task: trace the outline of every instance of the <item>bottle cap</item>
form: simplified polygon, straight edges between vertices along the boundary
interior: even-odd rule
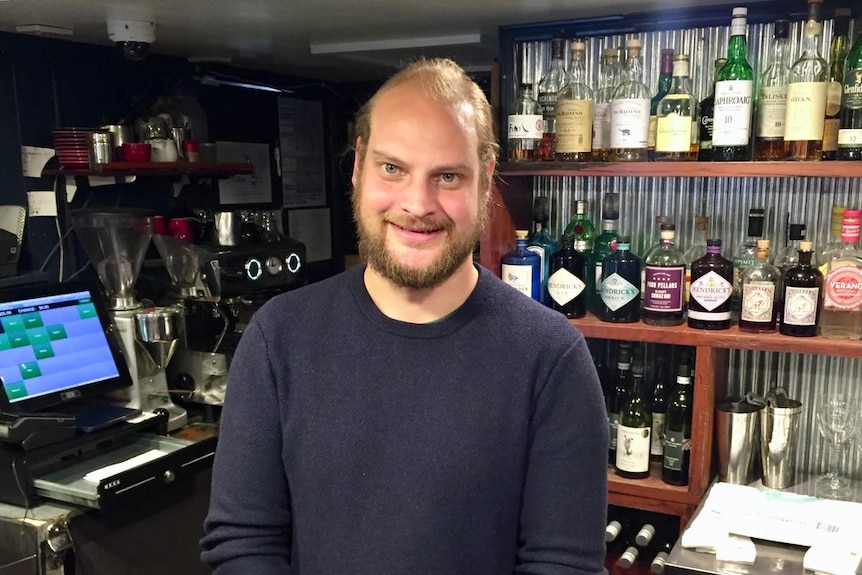
[[[747,8],[745,7],[734,7],[732,10],[732,15],[734,18],[739,17],[747,17]]]
[[[762,249],[764,250],[769,248],[770,246],[770,241],[771,240],[762,238],[757,240],[757,247],[758,249]]]
[[[722,243],[721,239],[714,238],[716,239],[707,239],[706,241],[706,245],[709,246],[721,247]]]
[[[529,235],[529,231],[527,230],[516,230],[515,233],[516,239],[527,239]]]
[[[587,209],[587,201],[585,200],[576,200],[575,203],[575,213],[578,214],[578,213],[582,214],[586,213]]]
[[[630,236],[626,235],[619,235],[616,239],[616,243],[617,249],[620,249],[622,243],[623,244],[628,248],[630,245],[631,240]]]
[[[849,23],[851,16],[851,9],[844,7],[840,8],[836,8],[834,13],[833,26],[833,36],[847,35],[849,31]]]
[[[790,224],[789,229],[789,240],[801,240],[805,239],[806,235],[806,224]]]
[[[603,58],[612,59],[617,59],[619,55],[618,48],[611,47],[609,48],[605,48],[602,53]]]
[[[675,224],[669,223],[661,223],[660,226],[660,230],[664,231],[666,230],[675,231]]]
[[[789,38],[789,28],[790,22],[786,19],[779,19],[774,22],[774,27],[773,38],[781,38],[785,39]]]
[[[643,44],[641,39],[639,38],[632,38],[627,41],[626,46],[629,50],[634,48],[638,49],[642,48]]]
[[[602,218],[606,220],[615,220],[619,219],[619,194],[615,192],[608,192],[604,194],[602,201]]]
[[[606,532],[605,539],[606,543],[613,542],[622,530],[622,526],[620,522],[615,520],[611,520],[606,527]]]
[[[800,244],[800,248],[799,248],[801,251],[810,252],[813,250],[813,242],[809,241],[802,241]]]
[[[557,59],[563,59],[565,50],[566,39],[562,38],[553,38],[551,42],[551,50],[552,58]]]
[[[655,527],[651,524],[647,523],[642,526],[640,530],[636,535],[635,540],[638,545],[643,547],[649,544],[653,537],[655,533]]]

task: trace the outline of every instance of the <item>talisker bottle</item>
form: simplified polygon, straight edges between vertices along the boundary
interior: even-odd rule
[[[733,290],[733,263],[721,255],[721,239],[708,239],[707,244],[707,254],[693,262],[691,268],[690,298],[688,305],[688,327],[711,330],[728,329],[731,324],[731,298]]]

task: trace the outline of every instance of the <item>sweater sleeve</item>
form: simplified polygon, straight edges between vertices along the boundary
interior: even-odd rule
[[[290,575],[291,519],[289,488],[282,463],[282,436],[277,385],[270,368],[269,351],[261,329],[253,320],[242,338],[231,364],[225,402],[220,423],[220,430],[214,465],[209,513],[204,522],[204,536],[201,541],[203,561],[212,567],[215,575]]]
[[[546,381],[537,384],[520,524],[520,537],[516,573],[526,575],[600,575],[604,573],[604,530],[607,512],[607,468],[608,424],[599,380],[584,338],[577,335],[577,340],[552,368]]]

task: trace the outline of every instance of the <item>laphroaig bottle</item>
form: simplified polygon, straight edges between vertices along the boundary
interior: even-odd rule
[[[644,288],[642,320],[649,325],[668,326],[680,325],[685,321],[684,312],[684,290],[685,264],[683,254],[675,245],[675,225],[662,223],[659,244],[650,252],[645,261],[645,284]]]
[[[630,238],[624,235],[616,238],[616,250],[607,255],[603,261],[600,297],[595,312],[598,318],[604,321],[625,323],[636,322],[640,319],[640,291],[639,286],[640,280],[641,262],[639,258],[630,251]]]
[[[651,95],[649,87],[643,82],[643,70],[641,53],[642,42],[638,37],[627,40],[627,58],[620,83],[615,90],[611,104],[611,128],[610,161],[648,161],[649,112]]]
[[[845,61],[838,141],[838,160],[862,160],[862,34],[857,34],[855,41]]]
[[[694,232],[692,241],[684,253],[684,257],[686,264],[685,289],[685,302],[688,303],[690,299],[691,267],[693,262],[707,253],[708,216],[695,216],[694,221]]]
[[[508,117],[508,160],[513,162],[538,160],[539,147],[542,139],[543,121],[541,109],[533,96],[533,86],[529,83],[520,83],[517,98]]]
[[[656,92],[650,100],[650,119],[648,137],[649,160],[653,160],[656,148],[657,134],[658,107],[660,102],[671,90],[673,82],[674,70],[674,50],[671,48],[661,49],[660,56],[660,66]]]
[[[726,62],[726,58],[717,58],[714,64],[714,74],[713,81],[710,86],[710,94],[699,103],[699,142],[698,161],[712,161],[712,142],[714,118],[715,84],[719,72]]]
[[[828,338],[843,339],[862,339],[862,253],[858,246],[860,234],[860,210],[845,210],[841,238],[843,245],[831,252],[824,281],[824,298],[821,319],[821,336]]]
[[[617,234],[619,219],[619,194],[615,192],[606,192],[602,200],[602,225],[601,232],[595,240],[592,253],[588,260],[588,274],[593,280],[594,294],[591,299],[593,312],[598,313],[598,307],[601,302],[601,285],[603,276],[602,267],[604,259],[616,249]]]
[[[669,400],[665,425],[665,434],[662,470],[662,481],[674,485],[687,485],[689,476],[693,401],[691,379],[691,369],[686,358],[679,364],[677,372],[676,385]]]
[[[785,125],[785,151],[787,160],[822,160],[822,151],[827,89],[828,65],[819,53],[819,47],[822,30],[821,14],[822,0],[808,0],[809,14],[805,26],[802,53],[791,67],[788,85]]]
[[[798,263],[784,272],[783,277],[783,286],[784,292],[782,298],[784,305],[779,324],[779,332],[785,335],[804,337],[814,336],[818,334],[823,281],[823,277],[819,270],[811,264],[812,248],[812,241],[802,241],[799,246],[798,257]]]
[[[650,436],[652,428],[652,420],[647,406],[644,388],[644,375],[643,348],[639,346],[633,350],[631,381],[631,386],[626,403],[621,412],[617,429],[616,473],[621,476],[634,479],[649,477]]]
[[[501,276],[503,281],[517,290],[537,301],[541,301],[541,291],[542,263],[540,257],[535,253],[527,249],[529,231],[525,230],[516,230],[516,248],[504,255],[501,259]]]
[[[552,38],[551,43],[551,58],[549,66],[542,76],[538,85],[538,91],[537,100],[542,110],[543,122],[543,132],[539,152],[539,159],[547,161],[555,159],[554,141],[555,137],[555,110],[557,95],[564,84],[566,76],[565,61],[565,52],[566,40],[562,38]]]
[[[631,364],[632,350],[630,342],[620,342],[618,347],[617,354],[616,375],[614,379],[614,386],[608,402],[608,415],[610,436],[609,449],[609,463],[613,465],[616,461],[617,434],[620,415],[623,409],[631,383]]]
[[[740,331],[759,333],[775,331],[777,323],[776,293],[780,272],[777,268],[768,262],[769,245],[770,241],[766,239],[759,239],[757,243],[756,262],[743,271],[741,283],[741,306],[740,317],[738,326]]]
[[[764,212],[763,208],[753,208],[749,210],[747,225],[747,235],[743,242],[738,245],[732,259],[734,271],[733,282],[733,293],[731,303],[731,307],[732,311],[738,314],[741,303],[741,284],[742,274],[744,270],[755,262],[756,256],[756,243],[759,238],[763,236]]]
[[[663,461],[663,445],[668,397],[673,387],[669,378],[671,374],[668,368],[667,355],[663,350],[657,350],[654,358],[653,379],[653,390],[650,403],[650,411],[652,418],[652,424],[650,458],[655,461]]]
[[[527,248],[540,256],[542,264],[542,302],[549,306],[547,291],[547,283],[549,275],[549,264],[551,255],[555,253],[558,249],[558,244],[553,238],[548,226],[549,218],[549,214],[548,197],[535,197],[533,212],[534,230],[528,241]]]
[[[751,126],[753,99],[754,72],[747,59],[746,27],[747,23],[747,7],[735,7],[732,12],[732,18],[726,64],[719,70],[715,90],[715,101],[713,131],[713,161],[749,161],[752,155]]]
[[[833,36],[830,43],[827,84],[826,111],[823,140],[822,160],[836,160],[838,155],[838,134],[840,127],[840,116],[843,88],[844,68],[849,48],[849,24],[851,13],[850,8],[837,8],[834,13],[833,24]]]
[[[655,149],[655,161],[697,161],[698,147],[697,101],[691,93],[689,73],[689,55],[681,54],[674,58],[672,84],[670,89],[657,106],[657,131]]]
[[[610,106],[613,92],[616,87],[619,73],[618,64],[618,50],[614,48],[606,48],[602,54],[602,62],[600,70],[598,87],[594,92],[593,121],[593,136],[592,151],[593,161],[607,161],[609,156],[611,123]]]
[[[594,275],[590,273],[590,258],[591,260],[596,235],[594,226],[587,211],[587,202],[584,200],[576,200],[574,208],[575,214],[565,229],[564,234],[572,235],[573,239],[573,248],[582,254],[587,268],[587,274],[585,280],[587,290],[585,296],[588,309],[592,309],[592,303],[595,289],[594,284]]]
[[[790,56],[789,29],[789,20],[781,19],[774,22],[773,42],[768,64],[761,74],[755,116],[755,129],[754,160],[770,161],[783,159],[785,155],[784,139],[787,98],[787,86],[789,78],[790,68],[788,60]]]
[[[688,306],[688,326],[697,329],[717,330],[730,328],[731,323],[731,297],[733,289],[733,263],[721,256],[721,239],[708,239],[707,244],[707,253],[692,263],[690,294]]]
[[[585,45],[583,41],[577,40],[572,42],[571,49],[572,60],[565,84],[557,96],[555,117],[556,123],[555,158],[560,161],[590,161],[592,157],[592,138],[593,94],[587,83],[586,71],[584,63]]]
[[[573,236],[565,233],[562,238],[562,248],[550,257],[548,285],[549,306],[562,313],[569,318],[576,318],[583,317],[587,312],[586,299],[586,285],[585,280],[586,268],[584,256],[573,248]]]

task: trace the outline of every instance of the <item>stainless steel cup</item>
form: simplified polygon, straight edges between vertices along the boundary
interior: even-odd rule
[[[216,212],[213,219],[215,240],[218,245],[227,246],[238,246],[241,242],[241,221],[238,213],[231,211],[223,211],[221,212]]]
[[[719,475],[721,480],[726,482],[744,485],[750,483],[758,449],[759,441],[759,418],[761,407],[742,401],[730,401],[716,405],[716,430],[719,465]]]
[[[91,168],[96,168],[100,164],[112,162],[114,149],[112,141],[112,134],[108,132],[94,132],[90,134],[88,150],[89,154],[89,163]]]
[[[794,483],[796,451],[797,447],[799,420],[802,410],[802,403],[796,400],[784,399],[785,407],[779,407],[769,404],[762,410],[760,423],[761,435],[762,482],[767,487],[778,489],[786,488]]]

